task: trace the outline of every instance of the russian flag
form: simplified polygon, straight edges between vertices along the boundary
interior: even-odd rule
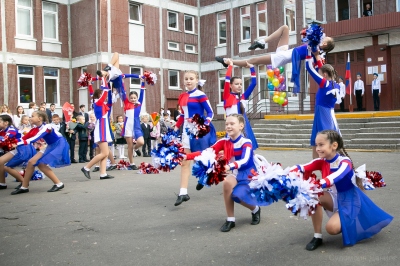
[[[348,53],[348,60],[346,69],[346,73],[345,77],[346,81],[346,93],[350,95],[351,95],[352,88],[351,87],[352,82],[351,81],[350,61],[350,57]]]

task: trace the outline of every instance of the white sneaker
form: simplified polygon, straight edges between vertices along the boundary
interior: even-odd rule
[[[126,159],[128,158],[124,156],[120,156],[119,159]]]

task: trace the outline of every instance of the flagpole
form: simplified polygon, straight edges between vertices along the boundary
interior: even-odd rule
[[[351,74],[350,77],[349,81],[350,89],[350,105],[352,105],[352,85]],[[350,55],[348,52],[348,62],[350,62]]]

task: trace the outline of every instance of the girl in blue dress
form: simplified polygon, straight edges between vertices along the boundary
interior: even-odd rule
[[[313,148],[313,158],[318,158],[318,154],[316,151],[315,139],[318,132],[329,129],[337,131],[340,136],[340,132],[335,115],[334,109],[337,99],[340,98],[340,86],[333,81],[337,78],[337,74],[334,68],[328,64],[323,65],[321,64],[317,64],[320,66],[318,72],[313,65],[313,59],[311,55],[311,50],[309,47],[308,51],[308,55],[306,58],[306,67],[310,75],[319,86],[315,101],[315,111],[312,132],[310,141]],[[316,61],[320,62],[319,51],[314,53]]]
[[[321,231],[323,215],[322,206],[330,218],[326,226],[326,231],[333,236],[342,233],[343,245],[353,245],[357,242],[371,237],[379,232],[392,221],[393,217],[382,210],[371,201],[364,193],[364,189],[361,179],[355,176],[354,167],[352,161],[345,150],[341,136],[337,131],[331,130],[325,130],[318,133],[315,141],[319,158],[314,160],[307,164],[294,166],[292,171],[310,172],[319,170],[323,173],[320,182],[323,188],[331,188],[331,191],[324,191],[322,196],[319,197],[320,205],[312,216],[313,225],[315,234],[313,239],[306,247],[307,250],[314,250],[322,244],[322,236]]]
[[[25,177],[23,180],[22,186],[10,194],[14,195],[29,192],[29,184],[30,178],[33,174],[36,166],[48,177],[53,181],[54,185],[48,192],[55,192],[65,187],[64,184],[58,179],[50,167],[56,167],[56,168],[68,166],[70,165],[69,146],[64,137],[57,131],[52,128],[51,124],[47,124],[47,116],[46,112],[40,111],[34,111],[30,119],[30,123],[38,128],[38,132],[34,136],[30,136],[29,133],[22,138],[17,139],[18,141],[17,146],[29,145],[41,139],[45,141],[47,145],[46,149],[41,150],[29,160],[25,172],[26,179]]]
[[[259,206],[257,206],[256,200],[251,196],[249,184],[250,182],[248,175],[252,176],[251,170],[257,171],[253,159],[253,149],[251,141],[243,136],[242,133],[245,126],[245,120],[243,116],[238,114],[232,114],[226,118],[225,127],[228,137],[219,140],[216,144],[211,147],[217,155],[220,151],[224,151],[224,156],[230,163],[225,166],[225,172],[231,171],[225,179],[223,183],[223,192],[226,210],[227,212],[227,220],[221,228],[221,232],[228,232],[235,226],[234,207],[234,202],[238,203],[252,211],[252,225],[256,225],[260,223],[260,214],[261,210]],[[192,160],[201,154],[201,151],[197,151],[197,152],[186,154],[186,160]],[[252,205],[247,203],[255,203]]]
[[[32,145],[19,146],[15,149],[10,151],[1,157],[0,158],[0,189],[6,189],[7,185],[5,181],[5,176],[6,172],[7,172],[16,177],[19,182],[22,182],[23,180],[22,176],[15,170],[12,168],[19,167],[25,167],[29,159],[31,159],[36,153],[36,151]],[[2,137],[11,138],[9,139],[17,138],[15,139],[21,138],[21,134],[19,133],[17,129],[12,126],[12,120],[10,116],[6,115],[0,115],[0,134]]]
[[[227,116],[234,114],[240,114],[244,116],[245,122],[245,130],[244,128],[245,137],[251,140],[254,151],[258,148],[258,144],[254,134],[251,127],[249,120],[247,118],[246,113],[245,106],[247,106],[247,100],[252,93],[257,83],[257,81],[254,66],[248,63],[246,67],[250,68],[251,74],[251,83],[244,93],[241,96],[242,88],[242,79],[238,77],[231,77],[232,70],[233,64],[232,60],[228,59],[227,62],[229,65],[226,75],[223,97],[224,103],[224,108]]]

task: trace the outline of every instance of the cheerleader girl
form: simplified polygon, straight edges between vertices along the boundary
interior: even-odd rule
[[[36,126],[38,131],[31,130],[28,134],[18,140],[17,146],[28,145],[42,139],[47,143],[47,147],[41,150],[29,160],[25,172],[25,178],[23,180],[22,186],[10,194],[14,195],[29,192],[29,185],[30,177],[32,176],[36,166],[48,177],[53,181],[54,185],[48,192],[55,192],[65,187],[64,184],[58,179],[50,167],[54,167],[58,168],[70,165],[69,146],[64,137],[58,132],[52,129],[51,125],[47,123],[47,116],[46,112],[40,111],[34,111],[30,119],[31,125]]]
[[[220,229],[223,232],[228,232],[235,226],[234,207],[234,201],[251,210],[252,214],[252,225],[256,225],[260,223],[260,215],[261,209],[252,198],[250,193],[249,180],[248,176],[251,175],[251,170],[257,171],[253,159],[253,149],[251,141],[243,136],[242,133],[246,123],[244,117],[238,114],[230,114],[226,120],[225,127],[228,137],[219,140],[216,144],[211,147],[217,155],[220,151],[224,151],[224,156],[230,163],[225,166],[225,172],[231,171],[223,182],[223,193],[226,210],[228,216],[227,220]],[[186,154],[186,160],[192,160],[201,154],[200,151],[189,154]],[[254,206],[243,202],[254,202]]]
[[[190,71],[186,71],[184,77],[184,81],[187,92],[180,94],[178,102],[181,108],[181,114],[174,128],[175,131],[178,131],[180,126],[183,124],[182,140],[182,145],[186,153],[201,151],[208,148],[216,142],[216,134],[215,129],[211,123],[213,116],[213,111],[209,101],[206,95],[202,90],[202,86],[198,85],[199,81],[199,77],[198,72],[192,70]],[[188,123],[187,119],[191,118],[196,114],[203,116],[205,111],[207,114],[205,124],[209,124],[211,127],[210,133],[203,137],[198,139],[194,138],[190,138],[186,131],[188,127]],[[190,161],[186,161],[182,163],[181,170],[181,186],[179,194],[175,203],[175,207],[179,205],[183,202],[189,200],[190,198],[187,192],[188,182],[190,174]],[[202,187],[198,186],[197,188],[199,191]]]
[[[232,60],[228,59],[227,62],[229,65],[226,76],[223,96],[224,104],[224,108],[227,116],[234,114],[241,114],[245,119],[245,136],[251,140],[254,151],[258,148],[258,144],[253,132],[250,124],[245,113],[245,105],[247,102],[247,100],[253,91],[257,83],[254,66],[248,63],[246,67],[250,68],[251,74],[251,83],[245,92],[241,95],[240,94],[242,91],[242,79],[238,77],[232,77],[231,79],[231,74],[233,66]]]
[[[354,167],[352,161],[345,150],[342,139],[339,133],[333,130],[324,130],[317,134],[316,139],[317,151],[319,158],[314,160],[307,164],[294,166],[292,171],[310,172],[319,170],[323,173],[320,182],[323,188],[331,188],[331,191],[324,191],[322,196],[318,197],[321,206],[317,206],[316,210],[312,217],[314,229],[314,237],[310,243],[306,245],[306,250],[314,250],[322,244],[322,235],[321,231],[323,215],[322,208],[323,207],[330,219],[326,225],[326,231],[333,236],[342,233],[343,245],[353,245],[357,242],[371,237],[379,232],[391,222],[393,217],[382,210],[371,201],[364,193],[364,189],[361,179],[355,176]]]
[[[308,55],[306,58],[306,67],[312,78],[316,81],[319,86],[315,102],[315,110],[313,126],[311,137],[311,145],[313,148],[313,159],[318,158],[318,154],[316,150],[315,138],[318,132],[329,129],[337,131],[340,135],[340,131],[335,116],[334,109],[337,98],[340,98],[340,86],[333,81],[337,78],[337,74],[334,68],[328,64],[321,66],[317,72],[313,66],[313,60],[311,56],[311,49],[308,49]],[[314,55],[316,60],[321,63],[318,50]]]
[[[279,40],[276,53],[254,57],[247,60],[233,60],[233,64],[242,67],[246,67],[248,63],[256,65],[264,64],[265,65],[272,65],[272,69],[284,66],[288,63],[292,63],[292,80],[295,84],[293,90],[294,94],[300,92],[299,78],[301,67],[301,61],[304,60],[307,55],[307,45],[300,46],[293,49],[289,49],[289,30],[288,26],[284,25],[269,36],[263,39],[255,41],[249,48],[249,50],[253,50],[257,48],[264,49],[266,43],[276,40]],[[326,37],[321,40],[320,49],[327,53],[335,48],[335,44],[333,38],[329,37]],[[227,58],[216,57],[215,59],[226,67],[228,67],[228,63],[224,61]]]
[[[93,96],[94,102],[93,106],[95,115],[97,119],[94,131],[94,142],[99,146],[100,150],[100,154],[97,155],[84,167],[81,170],[86,177],[90,180],[90,168],[98,162],[100,162],[100,179],[110,179],[115,178],[106,173],[107,162],[107,158],[110,152],[107,144],[113,141],[113,136],[109,119],[112,103],[112,94],[110,89],[104,77],[101,77],[101,88],[94,91]],[[108,100],[107,104],[105,103],[108,95]]]
[[[0,158],[0,189],[6,189],[7,185],[5,181],[5,171],[9,172],[13,176],[19,172],[13,169],[15,167],[20,167],[25,166],[29,159],[31,159],[36,153],[36,151],[32,145],[26,145],[18,146],[16,150],[12,150]],[[7,137],[11,139],[14,138],[20,139],[21,135],[17,129],[12,126],[12,120],[10,116],[6,115],[0,115],[0,132],[1,136]],[[23,179],[22,176],[16,175],[17,180],[22,183]]]

